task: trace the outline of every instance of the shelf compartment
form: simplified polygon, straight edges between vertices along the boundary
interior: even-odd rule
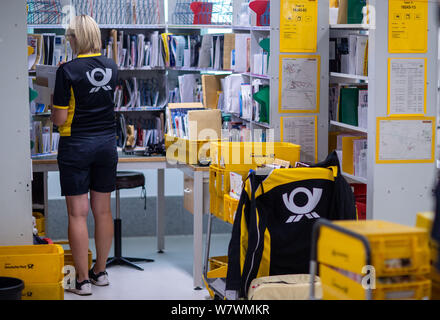
[[[335,126],[338,127],[347,129],[358,132],[367,133],[368,131],[367,129],[343,123],[331,120],[330,123],[330,124]]]
[[[369,30],[371,29],[370,25],[366,24],[330,24],[329,28],[332,29],[336,29],[341,30],[339,29],[354,30]]]
[[[349,74],[341,73],[331,72],[330,75],[331,77],[335,77],[349,79],[360,80],[368,82],[368,76],[364,76]]]

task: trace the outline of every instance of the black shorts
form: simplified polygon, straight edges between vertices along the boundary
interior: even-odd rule
[[[118,159],[116,144],[116,138],[114,134],[111,135],[83,137],[60,137],[58,156],[58,163],[60,175],[61,192],[62,196],[71,196],[85,194],[91,190],[104,193],[115,191],[116,179],[116,174]]]

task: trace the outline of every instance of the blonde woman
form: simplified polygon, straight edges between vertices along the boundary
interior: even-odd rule
[[[115,190],[116,170],[118,159],[116,145],[116,128],[114,110],[113,95],[117,79],[117,66],[113,61],[101,55],[101,35],[99,27],[90,16],[82,15],[75,17],[67,30],[66,36],[77,58],[61,65],[57,71],[51,120],[59,127],[60,137],[58,160],[62,196],[65,196],[68,214],[68,237],[74,260],[77,278],[75,288],[67,290],[80,295],[92,295],[91,283],[100,286],[109,285],[106,263],[112,242],[113,234],[113,221],[110,202],[111,192]],[[90,206],[94,216],[95,226],[96,262],[92,269],[88,271],[88,250],[89,244],[87,224],[87,217],[89,210],[88,192],[90,192]]]

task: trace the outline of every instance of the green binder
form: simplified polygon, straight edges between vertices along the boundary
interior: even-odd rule
[[[269,86],[263,86],[260,90],[253,95],[254,100],[260,104],[260,121],[258,122],[269,123],[269,116],[270,96],[270,90]]]
[[[366,0],[348,0],[347,7],[347,23],[350,24],[361,24],[363,19],[363,15],[362,10],[365,5],[366,7]]]
[[[358,115],[359,93],[359,88],[355,87],[346,87],[340,89],[339,114],[339,122],[355,126],[358,126]]]

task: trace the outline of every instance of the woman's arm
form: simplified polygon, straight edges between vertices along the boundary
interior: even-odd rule
[[[61,108],[53,107],[51,111],[51,115],[50,119],[56,126],[60,126],[64,124],[66,122],[68,115],[68,108]]]

